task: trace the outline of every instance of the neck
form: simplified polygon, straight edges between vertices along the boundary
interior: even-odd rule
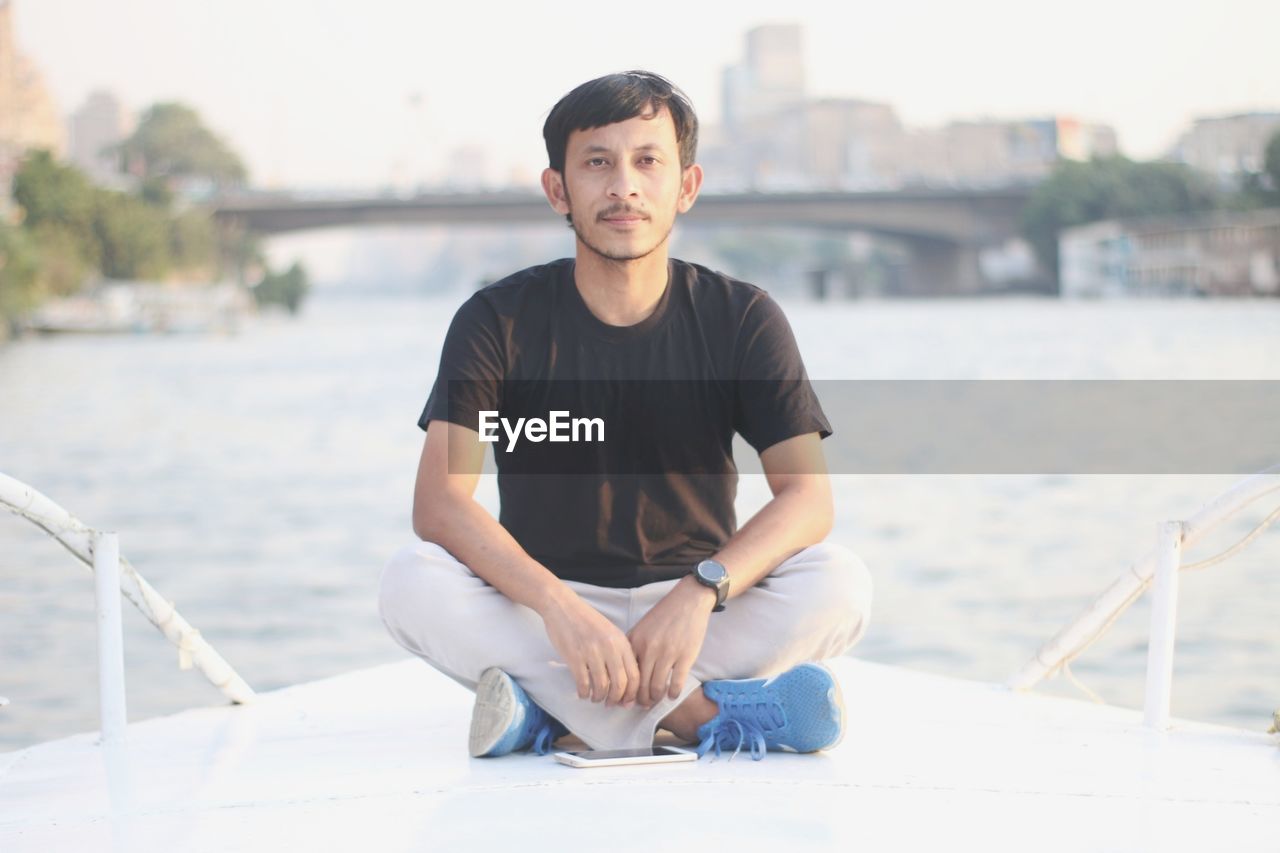
[[[668,256],[665,243],[643,258],[627,261],[616,261],[605,258],[578,242],[574,271],[575,284],[583,300],[593,315],[606,324],[616,326],[629,326],[637,324],[651,315],[660,301],[668,283]]]

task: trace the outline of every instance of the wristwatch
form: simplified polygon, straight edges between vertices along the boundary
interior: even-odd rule
[[[712,612],[719,612],[725,609],[724,604],[729,592],[729,578],[727,570],[720,562],[708,559],[697,564],[694,570],[693,575],[697,582],[716,590],[716,602]]]

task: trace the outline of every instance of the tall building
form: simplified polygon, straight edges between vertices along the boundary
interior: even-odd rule
[[[801,30],[799,24],[773,24],[758,26],[747,32],[744,58],[741,63],[727,68],[723,75],[723,121],[726,128],[732,130],[739,128],[743,123],[766,116],[784,108],[803,102],[805,95],[805,78]]]
[[[96,91],[88,96],[84,104],[72,114],[68,122],[68,145],[70,161],[98,183],[110,185],[118,182],[120,177],[117,156],[109,149],[122,141],[129,131],[127,115],[118,99],[108,92]]]
[[[1262,172],[1265,148],[1271,137],[1280,131],[1280,112],[1254,112],[1227,116],[1203,118],[1195,121],[1190,129],[1183,133],[1170,153],[1170,158],[1185,163],[1213,176],[1224,186],[1234,186],[1243,173]]]
[[[63,127],[57,111],[38,70],[32,62],[17,50],[13,32],[13,3],[9,0],[0,0],[0,213],[5,213],[10,197],[10,183],[20,157],[29,149],[46,148],[60,155],[63,149]]]
[[[18,123],[17,108],[17,93],[18,59],[14,42],[12,22],[12,11],[9,0],[0,0],[0,152],[4,151],[4,146],[13,145],[16,139]]]
[[[17,50],[13,35],[12,18],[14,4],[9,0],[0,0],[0,143],[23,150],[31,148],[47,148],[61,155],[63,148],[63,130],[55,105],[46,88],[42,76],[34,64]]]

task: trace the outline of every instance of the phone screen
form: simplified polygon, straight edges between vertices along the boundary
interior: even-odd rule
[[[570,752],[567,754],[587,760],[602,760],[624,758],[635,758],[677,755],[682,754],[682,750],[677,750],[667,747],[650,747],[643,748],[579,751]]]

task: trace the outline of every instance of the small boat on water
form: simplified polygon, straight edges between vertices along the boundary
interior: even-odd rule
[[[254,310],[253,299],[243,288],[228,282],[209,285],[170,285],[148,282],[109,281],[100,283],[83,294],[52,300],[33,312],[20,324],[25,330],[42,334],[121,334],[235,332],[242,316]]]
[[[531,754],[472,760],[465,746],[472,694],[414,658],[258,694],[118,554],[113,536],[86,527],[31,488],[0,474],[0,503],[38,524],[140,608],[236,705],[199,708],[124,726],[122,695],[103,677],[103,732],[80,734],[0,755],[0,851],[49,851],[508,850],[836,850],[1127,851],[1280,850],[1280,754],[1275,735],[1168,717],[1167,675],[1171,673],[1172,633],[1164,631],[1176,593],[1179,550],[1246,505],[1280,493],[1280,469],[1269,469],[1212,501],[1186,521],[1169,524],[1151,555],[1135,562],[1077,621],[1049,641],[1007,685],[977,683],[844,657],[830,663],[846,697],[846,736],[834,750],[811,755],[771,753],[757,763],[744,752],[682,764],[580,770]],[[1025,689],[1075,656],[1149,585],[1155,598],[1146,708],[1140,711],[1036,694]],[[1279,507],[1254,532],[1220,556],[1227,557],[1280,514]],[[100,609],[100,622],[110,622],[110,603]]]

